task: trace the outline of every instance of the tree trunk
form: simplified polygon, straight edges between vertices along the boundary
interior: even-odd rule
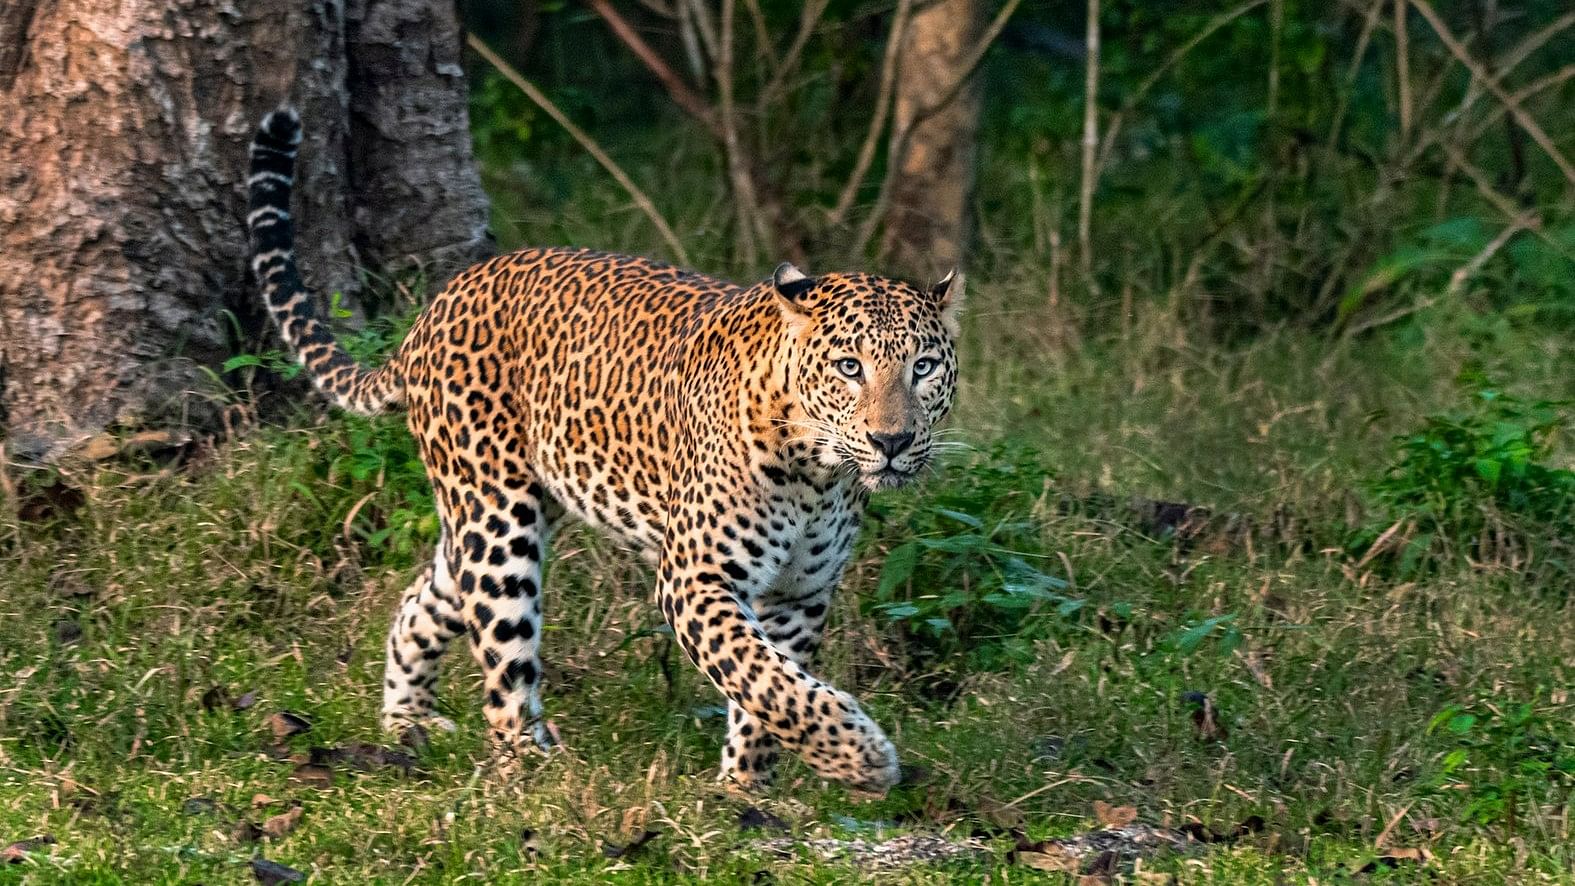
[[[971,228],[969,210],[975,178],[976,138],[980,105],[980,87],[975,76],[947,103],[946,99],[966,74],[967,56],[980,38],[982,27],[981,0],[937,0],[917,7],[906,29],[900,59],[894,110],[890,202],[882,245],[884,259],[898,272],[932,280],[961,263]]]
[[[307,125],[296,191],[301,263],[317,292],[357,292],[357,270],[370,260],[380,270],[412,261],[454,264],[489,252],[485,200],[473,168],[454,10],[446,0],[316,0],[228,5],[205,0],[145,0],[136,4],[89,0],[7,0],[0,12],[0,399],[12,455],[51,461],[110,427],[208,426],[217,410],[209,368],[239,348],[226,310],[241,318],[243,338],[261,331],[246,268],[245,179],[247,143],[261,114],[288,99],[300,108]]]

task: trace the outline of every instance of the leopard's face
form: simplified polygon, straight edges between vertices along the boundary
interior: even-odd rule
[[[833,274],[811,279],[786,265],[774,277],[782,311],[799,345],[787,372],[804,414],[801,438],[811,440],[816,460],[829,467],[849,470],[870,490],[900,486],[912,480],[932,462],[936,449],[936,427],[951,410],[957,382],[957,313],[963,298],[963,281],[954,274],[927,290],[899,281],[860,274]]]

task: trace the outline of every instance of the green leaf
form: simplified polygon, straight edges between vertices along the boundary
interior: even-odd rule
[[[1477,716],[1467,713],[1460,713],[1450,718],[1447,724],[1447,730],[1458,735],[1462,735],[1470,732],[1477,722]]]
[[[1476,459],[1473,465],[1478,475],[1485,480],[1490,486],[1497,487],[1502,470],[1502,462],[1490,459]]]
[[[1176,643],[1178,649],[1184,653],[1190,653],[1196,650],[1207,637],[1222,625],[1228,625],[1236,619],[1236,615],[1233,613],[1210,618],[1183,631],[1178,637]]]
[[[918,614],[920,610],[916,606],[906,603],[894,604],[882,607],[886,613],[890,618],[899,620],[906,619]]]
[[[977,534],[968,533],[940,538],[921,538],[914,540],[919,544],[929,549],[952,553],[976,553],[986,550],[989,546],[988,540]]]
[[[893,549],[888,555],[882,569],[877,588],[877,598],[881,600],[890,600],[896,590],[907,582],[915,571],[919,560],[920,548],[916,543],[910,541]]]
[[[258,356],[249,354],[242,354],[227,359],[222,365],[222,372],[229,372],[244,367],[262,366],[262,360]]]
[[[983,522],[977,518],[967,513],[945,508],[936,508],[935,512],[956,521],[975,529],[983,529]]]

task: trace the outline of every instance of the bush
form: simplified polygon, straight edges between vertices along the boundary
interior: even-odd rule
[[[998,445],[981,458],[942,467],[941,477],[917,498],[905,495],[877,502],[872,511],[887,524],[880,535],[897,542],[886,554],[875,594],[864,604],[867,611],[878,612],[899,628],[921,658],[933,661],[959,655],[965,667],[993,669],[1032,655],[1023,632],[1035,616],[1052,612],[1063,618],[1075,615],[1086,601],[1062,595],[1068,583],[1046,570],[1051,555],[1046,551],[1036,510],[1044,498],[1048,473],[1035,455],[1024,449]]]
[[[1567,404],[1554,401],[1525,402],[1493,389],[1477,390],[1467,410],[1428,417],[1419,431],[1398,438],[1394,462],[1370,488],[1381,509],[1381,520],[1358,531],[1356,545],[1370,554],[1397,553],[1402,573],[1420,570],[1439,550],[1461,549],[1485,556],[1480,544],[1489,537],[1568,537],[1575,528],[1575,471],[1548,464],[1553,436],[1566,423],[1560,412]],[[1404,526],[1404,543],[1394,542],[1396,528]]]

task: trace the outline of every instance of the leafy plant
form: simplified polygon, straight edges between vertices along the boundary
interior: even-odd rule
[[[1571,787],[1575,787],[1575,751],[1563,720],[1553,721],[1528,702],[1491,704],[1486,702],[1470,706],[1452,704],[1435,715],[1428,728],[1429,735],[1442,736],[1451,747],[1444,754],[1434,786],[1450,794],[1460,793],[1466,799],[1461,811],[1463,818],[1482,824],[1502,824],[1511,835],[1516,834],[1524,807],[1551,802],[1563,805],[1569,803]]]
[[[1554,401],[1523,401],[1493,389],[1477,390],[1468,410],[1427,417],[1420,431],[1397,438],[1396,460],[1370,488],[1383,510],[1380,523],[1364,527],[1355,540],[1359,548],[1367,548],[1381,539],[1386,527],[1407,521],[1412,533],[1400,552],[1401,572],[1413,572],[1425,565],[1426,557],[1439,543],[1469,543],[1491,526],[1500,529],[1505,519],[1567,535],[1575,526],[1575,471],[1547,464],[1553,437],[1567,421],[1560,414],[1566,404]]]
[[[915,506],[901,523],[903,540],[887,552],[873,598],[865,602],[867,610],[883,614],[922,649],[939,658],[962,652],[978,667],[993,668],[1029,654],[1019,635],[1037,616],[1053,613],[1065,619],[1079,613],[1086,601],[1063,594],[1068,583],[1044,569],[1048,558],[1033,511],[1043,492],[1046,470],[1027,452],[998,445],[984,460],[947,467],[938,489],[932,487],[926,504]]]

